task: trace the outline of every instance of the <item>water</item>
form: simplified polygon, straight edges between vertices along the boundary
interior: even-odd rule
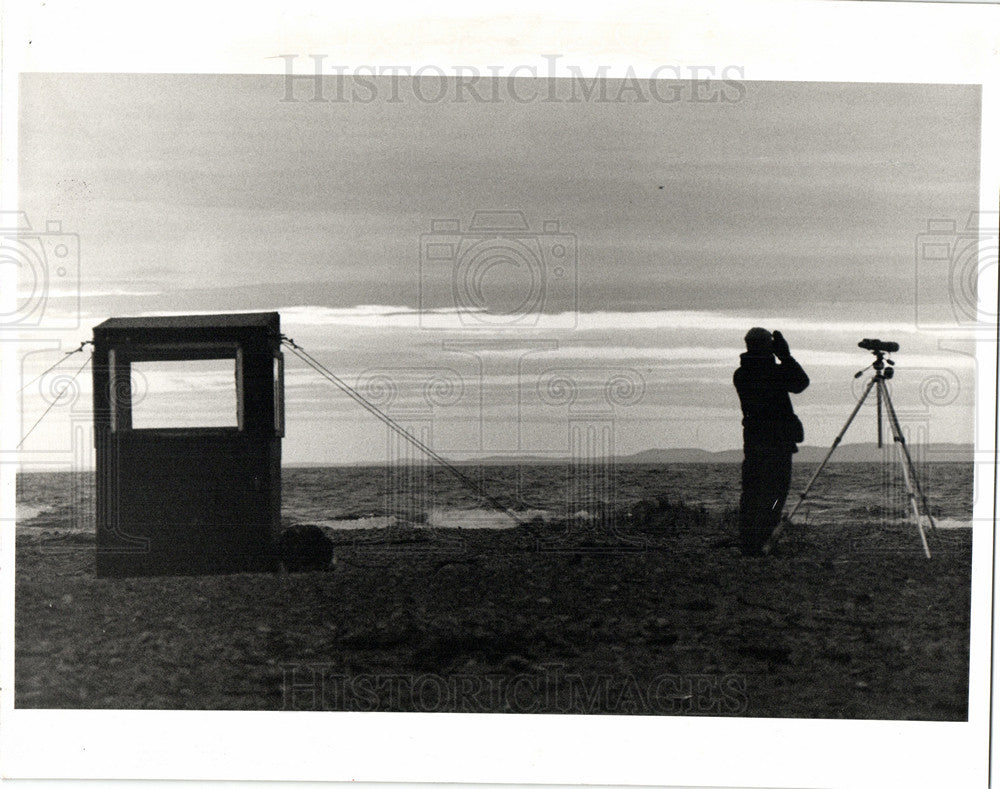
[[[482,500],[444,469],[420,467],[388,469],[380,467],[283,468],[283,518],[288,522],[321,524],[334,528],[382,527],[400,520],[442,527],[487,528],[511,526],[511,519]],[[577,469],[559,465],[462,467],[463,472],[521,518],[589,517],[603,509],[623,510],[639,500],[663,497],[716,511],[737,508],[740,488],[739,464],[624,465],[614,468],[599,464]],[[906,518],[908,502],[898,464],[831,463],[823,470],[798,517],[815,523],[845,518]],[[61,473],[19,474],[17,495],[18,525],[93,530],[94,492],[93,473]],[[927,463],[920,466],[920,477],[933,511],[942,526],[968,526],[973,514],[973,465],[960,463]],[[789,505],[793,505],[817,465],[795,463]]]

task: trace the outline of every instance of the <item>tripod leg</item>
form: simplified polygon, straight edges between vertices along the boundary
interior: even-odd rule
[[[888,414],[899,443],[911,476],[914,488],[919,496],[932,531],[937,532],[936,524],[932,515],[928,501],[920,485],[918,475],[899,423],[893,404],[886,390],[885,395]]]
[[[880,450],[883,446],[883,390],[883,386],[880,382],[876,390],[877,434],[877,445]]]
[[[808,495],[817,479],[837,447],[871,391],[878,378],[872,378],[857,402],[841,430],[835,438],[826,455],[811,477],[795,505],[784,520],[790,522]],[[770,553],[777,539],[783,530],[783,523],[779,523],[772,533],[761,550],[765,555]]]
[[[791,520],[807,496],[818,477],[842,439],[869,394],[877,379],[873,378],[867,386],[841,430],[834,440],[832,445],[821,463],[816,469],[787,518]]]
[[[917,506],[917,497],[914,491],[914,484],[916,480],[916,474],[910,454],[906,447],[906,440],[903,436],[903,431],[900,426],[887,391],[886,394],[886,404],[889,415],[889,427],[892,431],[892,437],[899,449],[899,463],[903,470],[903,481],[906,485],[906,494],[910,501],[910,507],[913,511],[913,517],[917,524],[917,530],[920,534],[920,542],[928,559],[931,559],[931,552],[927,545],[927,536],[924,532],[924,525],[920,518],[920,511]],[[925,510],[927,505],[925,500],[924,504]],[[931,518],[929,512],[927,517]]]

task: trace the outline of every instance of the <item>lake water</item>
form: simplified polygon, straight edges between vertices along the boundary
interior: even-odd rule
[[[601,510],[623,511],[639,500],[663,497],[717,511],[736,508],[739,499],[740,473],[739,464],[597,465],[574,468],[560,465],[462,466],[461,472],[520,518],[594,517]],[[283,469],[283,519],[294,523],[316,523],[334,528],[381,527],[400,520],[442,527],[483,528],[511,526],[514,522],[443,468],[411,467],[320,467]],[[840,520],[844,517],[905,519],[908,503],[898,464],[830,463],[823,471],[796,519],[816,522]],[[20,474],[17,495],[18,523],[23,526],[42,525],[93,529],[93,473],[64,473]],[[973,465],[963,463],[927,463],[919,466],[920,480],[941,527],[970,525],[973,502]],[[789,506],[795,502],[817,465],[795,463]]]

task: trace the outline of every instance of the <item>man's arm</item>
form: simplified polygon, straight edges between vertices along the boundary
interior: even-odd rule
[[[789,392],[797,394],[805,390],[809,384],[809,379],[802,367],[791,355],[788,343],[779,331],[773,331],[773,351],[781,363],[778,368],[785,387]]]
[[[808,386],[810,382],[808,376],[796,360],[790,356],[781,360],[779,367],[780,373],[789,392],[797,394],[805,390]]]

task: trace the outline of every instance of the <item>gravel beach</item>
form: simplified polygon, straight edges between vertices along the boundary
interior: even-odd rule
[[[933,559],[924,558],[913,524],[858,520],[822,523],[788,532],[773,557],[745,559],[731,543],[735,517],[679,504],[662,507],[641,522],[624,521],[607,530],[548,523],[509,529],[434,529],[414,527],[330,531],[335,556],[330,569],[322,572],[100,579],[94,576],[94,533],[66,528],[57,514],[18,530],[16,577],[16,706],[20,708],[217,709],[650,714],[962,721],[968,716],[971,529],[941,529],[932,543]]]

